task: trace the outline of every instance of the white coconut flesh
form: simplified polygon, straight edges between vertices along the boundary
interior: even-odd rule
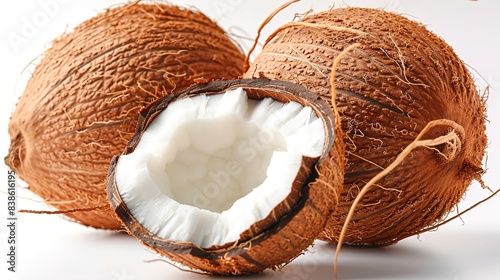
[[[203,95],[178,100],[172,103],[153,120],[141,137],[140,141],[132,153],[120,156],[116,168],[116,183],[122,199],[136,220],[151,233],[161,238],[182,242],[190,242],[203,248],[237,241],[241,233],[249,229],[251,225],[267,217],[275,207],[289,195],[292,185],[301,165],[302,156],[317,157],[321,154],[325,142],[324,125],[311,108],[295,102],[282,103],[269,98],[258,100],[249,99],[245,91],[241,88],[220,94],[207,96]]]

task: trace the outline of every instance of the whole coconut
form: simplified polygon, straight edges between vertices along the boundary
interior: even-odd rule
[[[5,162],[29,185],[29,189],[62,212],[68,211],[67,215],[85,225],[100,228],[116,229],[121,225],[109,207],[102,209],[96,206],[106,205],[106,181],[108,166],[113,155],[120,154],[135,131],[140,109],[159,97],[187,87],[197,78],[214,79],[239,77],[242,73],[243,55],[219,26],[201,13],[162,4],[149,5],[136,2],[107,10],[77,26],[73,31],[54,41],[35,69],[12,115],[9,126],[11,145]],[[74,209],[91,209],[96,207],[95,211],[70,211]]]
[[[287,24],[275,31],[267,40],[262,50],[248,70],[244,77],[264,76],[268,78],[292,81],[306,87],[331,103],[331,86],[329,80],[333,61],[341,51],[354,44],[359,44],[341,58],[335,73],[336,105],[342,120],[347,161],[343,188],[337,213],[333,215],[321,238],[337,243],[341,229],[354,199],[366,183],[393,162],[401,151],[411,143],[429,122],[440,119],[453,121],[463,128],[463,132],[458,131],[460,151],[452,157],[448,157],[447,144],[431,148],[420,147],[412,151],[406,159],[368,191],[359,204],[349,225],[345,239],[345,243],[378,246],[389,245],[438,223],[450,212],[461,199],[473,179],[480,179],[482,172],[482,160],[487,142],[485,134],[485,111],[484,102],[476,90],[473,79],[464,64],[446,42],[431,32],[423,25],[397,14],[377,9],[359,8],[339,8],[306,16],[300,21]],[[423,135],[423,139],[432,139],[446,134],[453,128],[444,125],[433,128]]]

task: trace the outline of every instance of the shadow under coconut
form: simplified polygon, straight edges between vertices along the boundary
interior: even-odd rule
[[[418,248],[403,246],[394,246],[387,248],[366,248],[350,246],[343,246],[339,259],[338,268],[338,276],[340,280],[351,279],[422,279],[422,270],[428,270],[430,275],[436,275],[432,272],[440,265],[436,263],[434,268],[427,266],[429,259],[436,258],[431,255]],[[306,280],[325,279],[335,279],[334,267],[334,263],[335,246],[322,242],[318,242],[306,256],[299,258],[268,279]]]
[[[339,257],[338,268],[338,274],[340,279],[421,279],[426,275],[436,277],[437,271],[442,269],[441,264],[437,261],[438,257],[418,248],[395,245],[387,248],[367,248],[347,246],[343,246]],[[332,248],[332,255],[336,250]]]
[[[236,276],[220,276],[210,277],[210,279],[224,280],[231,279],[258,280],[264,279],[265,280],[306,280],[333,279],[334,276],[333,271],[333,264],[328,264],[320,263],[312,265],[307,263],[295,263],[295,262],[287,265],[280,270],[275,271],[271,270],[265,270],[264,272],[257,274],[246,275]],[[200,275],[200,278],[195,279],[202,279]]]
[[[437,232],[433,238],[421,237],[421,242],[413,238],[385,248],[370,248],[351,246],[343,246],[339,256],[338,275],[340,280],[365,279],[435,279],[439,280],[454,279],[466,279],[483,268],[490,272],[500,261],[500,243],[496,242],[498,236],[498,232],[460,232],[456,233],[444,231]],[[127,243],[127,251],[131,252],[143,261],[138,266],[150,272],[152,278],[143,279],[158,279],[223,280],[232,279],[255,280],[304,280],[335,279],[333,265],[335,250],[335,246],[325,242],[319,241],[305,253],[278,271],[267,270],[258,274],[235,276],[211,276],[178,270],[154,253],[147,250],[139,250],[143,247],[132,237],[125,232],[107,231],[97,231],[92,229],[84,233],[79,233],[81,238],[99,244],[106,244],[108,251],[123,250],[123,245]],[[472,244],[469,240],[476,240]]]
[[[498,252],[500,248],[500,243],[494,241],[498,239],[498,234],[494,232],[447,232],[438,232],[431,240],[424,237],[419,241],[417,239],[407,240],[386,248],[371,248],[351,246],[343,246],[340,253],[338,267],[338,275],[341,280],[352,279],[437,279],[441,280],[450,279],[480,279],[472,276],[480,274],[484,271],[497,271],[496,267],[500,261],[500,256]],[[319,244],[317,251],[330,251],[332,261],[336,246],[330,244]]]
[[[423,261],[434,257],[417,248],[405,246],[394,246],[387,248],[367,248],[344,246],[339,259],[339,279],[417,279],[414,277],[422,277],[422,269],[431,269],[430,274],[435,275],[431,268],[417,264]],[[335,246],[325,243],[321,241],[317,241],[315,246],[309,249],[310,250],[279,270],[275,271],[268,269],[261,273],[248,275],[234,276],[211,276],[193,273],[185,276],[192,280],[212,279],[219,280],[235,279],[254,280],[312,280],[335,279],[333,263],[335,250]]]

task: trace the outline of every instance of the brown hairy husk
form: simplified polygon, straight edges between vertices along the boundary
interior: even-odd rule
[[[364,195],[349,225],[345,239],[345,243],[372,246],[387,246],[441,222],[462,198],[472,180],[483,175],[482,160],[487,142],[485,134],[485,107],[468,70],[449,45],[422,25],[397,14],[377,9],[361,8],[339,8],[309,15],[297,22],[286,24],[276,30],[267,40],[262,50],[243,77],[263,76],[273,79],[287,80],[302,85],[322,97],[331,104],[331,87],[328,77],[331,71],[333,58],[346,48],[354,44],[359,44],[341,59],[335,74],[336,106],[342,119],[347,162],[343,189],[337,211],[332,217],[320,238],[328,241],[337,242],[349,208],[362,187],[373,177],[393,162],[401,151],[408,146],[429,122],[439,119],[445,119],[455,122],[465,130],[460,136],[461,150],[451,159],[445,158],[447,145],[439,146],[435,149],[421,148],[413,150],[405,160]],[[435,127],[425,135],[423,139],[433,139],[449,133],[449,126]]]
[[[304,252],[313,242],[324,227],[337,202],[337,196],[342,186],[344,165],[343,148],[340,127],[336,127],[334,117],[328,105],[318,97],[297,85],[290,83],[265,79],[244,79],[240,80],[219,81],[200,84],[178,94],[167,96],[153,103],[141,113],[141,118],[137,132],[128,145],[123,154],[130,154],[139,142],[142,135],[153,118],[175,100],[201,94],[211,95],[223,93],[228,90],[242,87],[252,99],[261,99],[270,97],[281,102],[295,101],[312,108],[325,123],[325,145],[322,155],[318,158],[304,157],[302,166],[294,181],[291,193],[263,220],[256,222],[247,231],[240,233],[240,239],[233,243],[207,248],[201,248],[191,243],[160,238],[152,234],[139,224],[121,198],[115,178],[115,170],[120,157],[114,157],[110,166],[108,181],[108,195],[110,203],[123,223],[127,231],[148,247],[175,262],[186,266],[194,270],[206,272],[213,275],[239,275],[259,272],[268,268],[279,269]]]
[[[235,78],[241,75],[244,56],[225,34],[223,30],[201,13],[159,3],[152,5],[135,2],[107,10],[77,26],[73,31],[54,41],[35,69],[12,115],[9,126],[11,145],[4,162],[12,169],[29,185],[29,189],[58,210],[82,224],[98,228],[118,229],[121,223],[115,218],[111,209],[97,209],[93,211],[68,211],[72,209],[87,209],[107,203],[106,194],[106,181],[108,165],[113,155],[120,154],[135,131],[140,110],[159,97],[190,86],[198,78],[212,79]]]

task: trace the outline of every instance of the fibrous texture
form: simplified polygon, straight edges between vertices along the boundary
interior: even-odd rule
[[[217,25],[201,13],[162,4],[149,5],[138,2],[110,9],[79,25],[71,32],[54,41],[35,69],[12,115],[9,126],[11,145],[5,162],[29,185],[29,189],[59,210],[86,209],[106,203],[106,179],[108,166],[112,156],[120,153],[135,131],[140,109],[162,96],[189,86],[198,78],[212,79],[235,78],[242,74],[242,62],[244,58],[240,51]],[[111,210],[89,212],[76,211],[67,215],[86,225],[101,228],[119,228],[120,224]]]
[[[176,262],[211,274],[234,275],[258,272],[268,268],[277,268],[287,263],[308,248],[323,228],[329,215],[337,203],[336,193],[342,184],[343,156],[343,145],[335,145],[335,123],[333,114],[325,102],[297,85],[284,82],[272,82],[266,79],[221,81],[200,84],[178,94],[164,97],[142,111],[138,130],[122,155],[112,160],[108,181],[108,194],[111,204],[127,230],[147,246]]]
[[[389,174],[377,182],[361,201],[349,226],[345,239],[346,243],[382,246],[394,243],[441,221],[461,199],[474,178],[479,178],[483,172],[482,161],[487,140],[485,134],[485,107],[468,70],[450,46],[423,25],[397,14],[376,9],[358,8],[341,8],[308,15],[299,21],[286,24],[275,31],[267,40],[262,50],[248,70],[244,77],[263,76],[272,79],[288,80],[304,86],[329,102],[331,98],[331,86],[329,82],[333,61],[343,49],[355,45],[353,49],[341,57],[335,73],[336,105],[342,120],[347,162],[343,189],[339,206],[322,235],[322,239],[337,242],[340,231],[353,200],[366,183],[394,161],[404,148],[409,145],[429,122],[440,119],[452,120],[464,129],[457,131],[460,140],[458,153],[448,156],[457,149],[446,144],[431,148],[421,147],[416,149]],[[446,134],[454,128],[441,124],[423,135],[423,139],[432,139]]]

